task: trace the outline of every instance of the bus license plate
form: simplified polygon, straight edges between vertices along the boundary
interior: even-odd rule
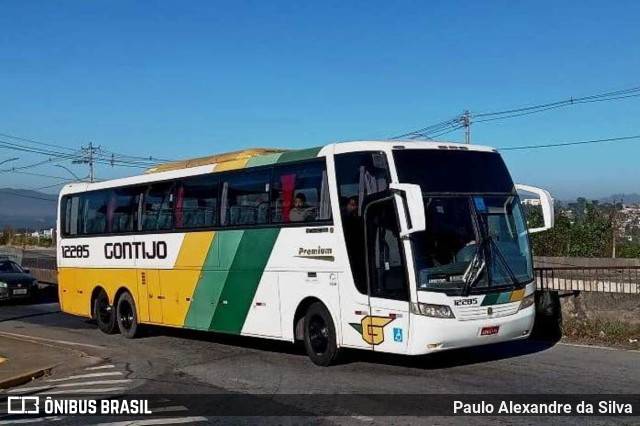
[[[498,334],[499,330],[499,326],[492,326],[488,327],[483,327],[480,332],[480,336],[488,336]]]
[[[17,290],[13,290],[13,294],[16,295],[26,295],[27,293],[27,289],[15,289]]]

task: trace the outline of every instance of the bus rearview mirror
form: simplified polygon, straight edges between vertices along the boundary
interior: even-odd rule
[[[393,192],[400,196],[405,214],[399,214],[400,224],[400,237],[403,238],[413,233],[426,230],[426,222],[424,204],[421,187],[415,184],[391,183],[390,188]]]
[[[549,192],[540,188],[528,185],[520,184],[515,185],[517,191],[523,191],[535,194],[539,196],[542,213],[544,222],[544,226],[530,229],[528,230],[530,234],[541,232],[551,229],[554,225],[554,200]]]

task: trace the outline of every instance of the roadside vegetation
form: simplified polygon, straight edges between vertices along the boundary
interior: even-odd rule
[[[26,230],[16,230],[9,228],[5,228],[0,231],[0,246],[8,246],[31,247],[38,247],[49,248],[54,246],[53,239],[44,237],[35,237],[28,235]]]

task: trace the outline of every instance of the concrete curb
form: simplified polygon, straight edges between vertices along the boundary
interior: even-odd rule
[[[54,366],[47,367],[26,372],[0,381],[0,389],[6,389],[22,385],[50,373]]]

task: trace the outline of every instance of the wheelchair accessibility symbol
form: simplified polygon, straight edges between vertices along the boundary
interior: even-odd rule
[[[402,342],[403,340],[403,330],[400,328],[393,328],[393,334],[395,343],[396,342]]]

